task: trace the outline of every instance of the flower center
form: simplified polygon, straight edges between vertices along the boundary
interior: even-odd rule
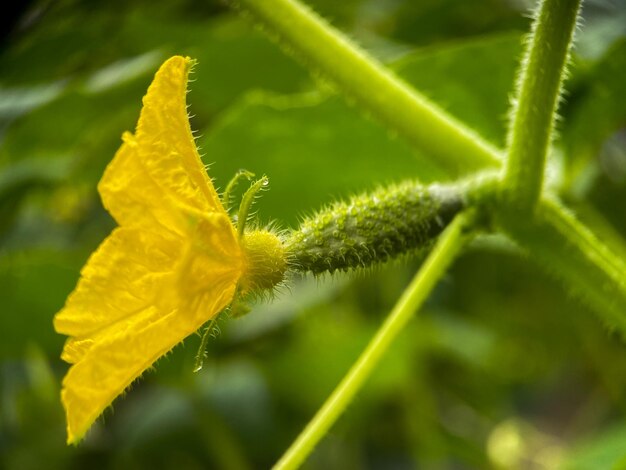
[[[278,284],[283,281],[287,267],[287,260],[286,253],[281,240],[276,234],[266,230],[253,230],[244,234],[241,243],[245,258],[246,264],[243,275],[240,280],[240,289],[244,293],[273,288]]]

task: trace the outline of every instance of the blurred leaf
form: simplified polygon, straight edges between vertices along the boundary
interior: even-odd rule
[[[417,2],[400,2],[391,31],[392,36],[401,40],[423,45],[455,38],[465,38],[490,32],[508,30],[527,30],[528,20],[524,19],[519,10],[519,4],[494,0],[486,0],[478,2],[460,2],[453,0],[424,0]]]
[[[608,138],[619,129],[626,127],[626,83],[623,77],[623,72],[626,67],[626,36],[612,45],[603,58],[581,77],[572,97],[572,102],[567,105],[564,111],[568,119],[562,130],[562,137],[568,159],[568,169],[566,187],[578,194],[583,194],[590,185],[584,180],[585,172],[593,171],[592,167],[597,166],[597,160],[601,147]],[[583,187],[579,186],[586,183]]]
[[[624,444],[626,441],[626,426],[622,425],[618,425],[610,429],[580,443],[570,449],[564,463],[561,468],[565,470],[602,470],[606,469],[621,470],[626,469],[626,448]]]
[[[496,352],[496,334],[488,329],[471,323],[466,319],[457,315],[444,314],[434,316],[432,322],[424,322],[427,327],[433,329],[429,335],[432,343],[429,347],[436,351],[455,356],[462,361],[479,368],[487,369]]]
[[[59,160],[49,161],[37,159],[25,159],[0,170],[0,247],[2,243],[2,236],[11,225],[23,199],[37,190],[49,187],[63,180],[68,175],[70,167],[68,160]]]
[[[308,277],[291,280],[285,289],[280,288],[275,298],[271,302],[261,301],[254,302],[251,312],[242,317],[231,320],[223,337],[235,343],[257,339],[270,332],[284,327],[289,323],[293,321],[295,316],[321,303],[326,302],[340,290],[345,287],[350,281],[345,277],[336,276],[321,283],[319,279]]]
[[[0,122],[7,121],[18,116],[50,102],[57,98],[63,91],[65,84],[61,82],[28,87],[16,87],[10,88],[4,87],[0,87]]]
[[[130,15],[117,32],[124,44],[129,44],[127,58],[115,60],[100,67],[72,77],[71,84],[54,95],[55,100],[39,96],[35,103],[40,108],[15,121],[6,131],[0,151],[0,161],[8,161],[37,156],[52,158],[69,155],[85,164],[92,182],[99,178],[106,162],[110,160],[120,143],[120,136],[124,130],[134,130],[141,105],[141,99],[161,59],[172,53],[188,53],[199,60],[195,70],[202,79],[190,85],[192,91],[191,109],[196,116],[193,123],[201,126],[212,118],[214,112],[227,105],[249,88],[265,88],[286,92],[298,91],[309,82],[308,74],[242,20],[229,18],[197,23],[162,22],[143,15]],[[21,97],[23,107],[34,106],[32,97]],[[255,73],[241,73],[250,68],[255,69]],[[17,106],[8,102],[7,109]],[[199,48],[190,44],[203,44]],[[5,65],[11,61],[5,57]]]
[[[186,54],[198,60],[193,77],[198,79],[189,86],[192,90],[192,110],[194,114],[201,113],[207,119],[214,112],[223,108],[248,89],[257,88],[289,93],[298,91],[305,87],[311,87],[307,72],[296,64],[247,22],[238,18],[226,17],[207,22],[167,22],[155,20],[143,15],[134,15],[129,17],[121,34],[139,50],[157,47],[171,55],[178,54]]]
[[[255,88],[287,93],[296,92],[312,86],[307,72],[296,64],[258,31],[254,30],[248,23],[240,19],[217,22],[212,27],[204,45],[193,49],[190,53],[198,59],[197,74],[198,80],[191,86],[200,107],[214,110],[218,110],[230,104],[245,91]]]
[[[339,98],[326,98],[318,94],[291,96],[277,96],[264,93],[249,94],[198,142],[206,163],[211,165],[209,172],[222,188],[239,168],[245,168],[259,175],[266,174],[270,177],[271,191],[266,193],[258,204],[261,220],[266,221],[266,214],[282,222],[295,223],[298,215],[317,208],[332,200],[386,182],[412,177],[428,180],[432,173],[428,168],[422,167],[412,159],[411,150],[403,142],[390,138],[385,130],[346,105]]]
[[[0,255],[0,297],[2,301],[2,315],[0,315],[0,331],[2,331],[2,340],[0,344],[0,357],[5,358],[13,356],[16,352],[24,350],[26,342],[33,342],[56,358],[64,339],[55,333],[52,327],[53,314],[62,307],[67,294],[73,287],[77,279],[78,261],[64,253],[36,251]]]
[[[611,45],[622,37],[626,36],[626,3],[622,1],[614,2],[591,2],[583,3],[582,20],[584,23],[584,27],[578,29],[576,33],[576,40],[574,44],[575,53],[589,60],[597,59],[601,57]]]
[[[145,76],[153,74],[160,64],[165,58],[162,54],[156,51],[151,51],[138,56],[122,59],[112,63],[96,71],[87,78],[81,88],[87,93],[94,94],[104,92],[109,89]]]
[[[88,177],[95,182],[121,142],[121,133],[126,129],[133,129],[138,115],[141,96],[151,77],[147,74],[140,79],[112,88],[96,95],[87,94],[75,87],[68,89],[62,97],[16,120],[6,132],[3,144],[0,148],[0,161],[9,162],[29,158],[37,158],[42,160],[71,159],[80,170],[79,176]]]
[[[46,354],[33,342],[25,340],[19,351],[24,355],[22,361],[0,361],[0,437],[0,468],[35,470],[45,462],[59,468],[66,468],[71,457],[71,450],[64,445],[63,433],[65,425],[63,413],[58,399],[59,383],[53,373]],[[33,442],[36,443],[37,452],[33,452]]]
[[[483,37],[462,42],[417,50],[392,65],[402,77],[433,101],[499,147],[504,148],[509,105],[509,97],[513,90],[515,76],[522,50],[522,35],[508,33]]]

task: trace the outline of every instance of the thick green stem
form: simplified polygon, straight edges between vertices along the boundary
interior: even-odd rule
[[[379,119],[390,128],[406,138],[437,165],[451,175],[458,176],[471,170],[500,166],[500,158],[497,150],[473,131],[446,113],[399,79],[377,61],[305,6],[294,0],[238,0],[235,5],[251,15],[272,37],[276,38],[298,57],[315,74],[320,74],[334,83],[337,88]]]
[[[517,210],[528,212],[533,209],[539,199],[542,190],[546,157],[551,141],[559,97],[565,71],[569,48],[572,42],[580,0],[543,0],[537,13],[525,56],[522,62],[518,88],[508,139],[508,156],[504,186],[507,198]]]
[[[420,306],[458,253],[464,241],[464,234],[469,222],[466,214],[461,214],[451,223],[441,236],[434,248],[413,280],[407,288],[385,322],[347,374],[315,416],[276,465],[274,469],[291,469],[299,467],[349,404],[393,340]]]
[[[611,328],[616,328],[626,338],[626,263],[615,254],[581,223],[554,201],[542,200],[537,207],[533,218],[519,217],[509,213],[500,214],[497,219],[500,225],[522,248],[526,249],[532,260],[563,281],[573,295],[586,301]]]

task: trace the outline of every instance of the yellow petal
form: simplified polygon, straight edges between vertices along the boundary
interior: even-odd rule
[[[239,277],[244,270],[244,259],[237,235],[228,216],[217,214],[210,214],[202,216],[197,216],[194,220],[194,228],[190,230],[187,238],[189,246],[177,269],[177,280],[182,297],[193,296],[206,289],[211,289],[215,276],[221,274],[230,276],[232,272],[236,272]]]
[[[148,90],[135,135],[126,132],[123,143],[98,185],[105,206],[120,224],[92,255],[83,269],[78,285],[54,320],[55,330],[69,336],[62,354],[63,359],[73,364],[63,382],[62,398],[68,420],[68,442],[75,442],[81,438],[97,417],[124,389],[155,361],[230,303],[245,266],[238,237],[201,162],[188,123],[185,100],[187,77],[192,63],[188,58],[174,57],[163,64]]]
[[[104,205],[120,225],[130,227],[135,226],[155,230],[168,230],[184,236],[186,229],[185,216],[181,213],[180,204],[172,195],[168,193],[151,177],[142,161],[137,141],[131,133],[123,133],[123,144],[107,167],[98,187]]]
[[[172,209],[178,205],[192,208],[203,213],[212,212],[225,212],[198,153],[188,120],[186,101],[186,88],[189,71],[193,63],[189,58],[175,56],[166,61],[158,71],[143,100],[143,106],[135,135],[125,134],[124,143],[107,169],[98,187],[105,206],[120,225],[150,227],[155,221],[171,229],[179,225],[178,216]]]
[[[72,366],[63,381],[62,400],[67,416],[68,443],[74,443],[81,439],[85,433],[105,408],[137,378],[159,358],[165,354],[186,337],[197,330],[205,321],[218,313],[230,303],[234,294],[237,278],[216,278],[212,287],[179,309],[169,312],[164,312],[153,306],[134,315],[131,320],[117,323],[108,333],[95,344],[91,346],[78,362]]]
[[[54,318],[54,326],[57,332],[77,337],[85,337],[139,311],[156,302],[162,285],[169,277],[173,279],[178,262],[185,250],[184,240],[171,236],[129,228],[116,228],[91,256],[81,271],[81,277],[75,289],[68,298],[64,307]]]
[[[62,399],[66,410],[68,425],[68,442],[74,442],[81,438],[97,417],[126,387],[157,359],[215,315],[230,303],[243,268],[242,257],[232,225],[226,214],[205,214],[196,220],[187,238],[183,239],[169,233],[160,233],[125,227],[115,229],[91,257],[82,271],[78,285],[54,320],[56,331],[70,335],[61,358],[73,364],[63,382]]]
[[[69,337],[65,344],[61,355],[61,359],[71,364],[78,362],[88,351],[95,343],[95,338],[79,338]]]
[[[68,298],[64,307],[54,318],[54,325],[57,332],[73,336],[66,343],[62,356],[67,362],[74,363],[118,322],[138,314],[150,306],[157,306],[160,310],[169,311],[214,288],[215,279],[239,279],[243,268],[242,255],[231,223],[226,215],[218,214],[199,215],[189,236],[183,239],[167,233],[150,232],[133,228],[116,228],[92,255],[81,272],[81,277],[75,289]]]

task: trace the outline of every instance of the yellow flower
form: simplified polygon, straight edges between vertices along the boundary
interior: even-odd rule
[[[197,151],[187,117],[185,96],[188,73],[194,61],[176,55],[161,66],[147,92],[135,134],[124,133],[122,145],[107,168],[98,187],[104,205],[119,225],[92,255],[83,269],[78,284],[54,319],[55,331],[69,336],[61,357],[72,365],[63,381],[61,397],[67,416],[68,444],[79,441],[104,409],[155,361],[229,305],[237,289],[249,290],[274,285],[282,279],[285,267],[282,245],[276,236],[266,231],[255,231],[239,237],[208,176]],[[267,252],[274,271],[267,273]]]

